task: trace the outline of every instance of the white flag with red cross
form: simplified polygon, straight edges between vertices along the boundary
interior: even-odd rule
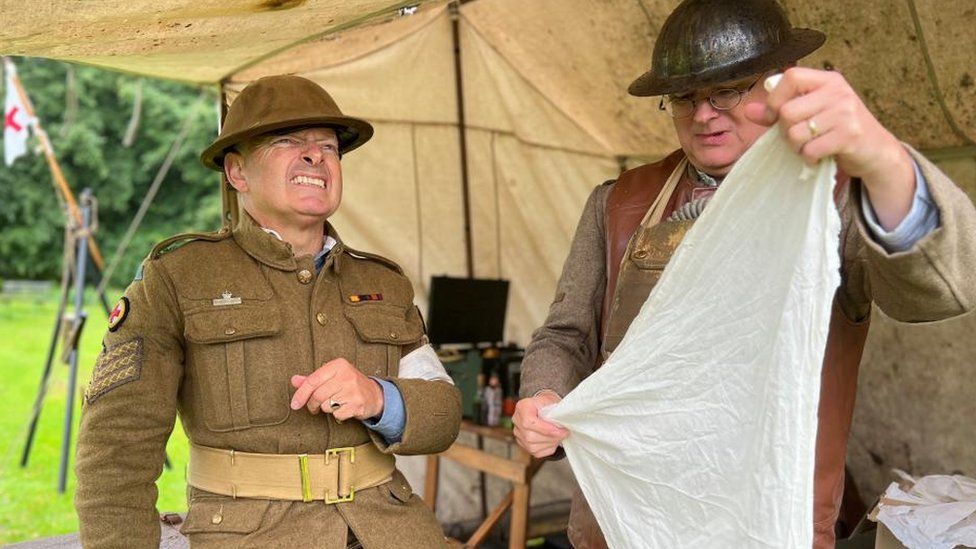
[[[5,77],[6,95],[4,117],[4,156],[6,165],[10,166],[18,157],[25,155],[27,151],[28,127],[28,112],[22,101],[16,85],[16,71],[12,62],[5,60]]]

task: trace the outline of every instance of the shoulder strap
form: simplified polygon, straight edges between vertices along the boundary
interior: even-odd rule
[[[371,260],[379,263],[389,268],[402,275],[404,270],[394,261],[385,257],[375,254],[360,251],[347,247],[345,247],[343,251],[353,258],[363,260]]]
[[[180,247],[194,240],[201,240],[215,242],[229,238],[231,235],[229,228],[225,227],[217,231],[209,232],[194,232],[182,233],[168,238],[158,243],[152,250],[149,257],[150,260],[155,259]]]

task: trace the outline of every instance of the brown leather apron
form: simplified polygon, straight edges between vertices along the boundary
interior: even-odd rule
[[[687,201],[692,184],[686,174],[683,152],[679,150],[658,163],[642,166],[621,174],[608,197],[606,208],[606,229],[608,282],[603,302],[601,362],[614,350],[661,275],[665,265],[694,221],[659,221]],[[834,548],[834,528],[844,490],[844,467],[856,392],[857,373],[869,324],[868,318],[857,323],[848,319],[834,299],[822,373],[818,420],[814,490],[814,549]],[[608,547],[599,526],[578,488],[573,497],[568,533],[570,540],[577,549],[598,549]]]

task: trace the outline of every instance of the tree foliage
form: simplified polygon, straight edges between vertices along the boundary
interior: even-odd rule
[[[216,90],[207,94],[201,105],[199,90],[181,84],[145,79],[142,83],[142,111],[136,139],[128,149],[122,143],[132,114],[140,78],[88,67],[74,66],[47,60],[23,58],[15,60],[21,80],[50,139],[66,179],[76,197],[88,186],[97,198],[99,229],[95,236],[107,262],[111,258],[189,113],[193,117],[192,127],[141,226],[115,272],[112,283],[117,286],[127,286],[137,266],[155,243],[170,235],[191,230],[214,230],[220,226],[219,178],[200,164],[196,156],[216,136]],[[61,271],[65,218],[50,172],[42,154],[29,154],[8,167],[0,165],[0,278],[58,279]],[[71,108],[73,96],[77,102],[77,110]]]

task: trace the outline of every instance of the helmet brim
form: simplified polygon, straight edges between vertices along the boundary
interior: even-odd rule
[[[344,154],[366,143],[373,136],[373,126],[364,120],[352,117],[340,116],[317,116],[280,120],[273,123],[259,125],[226,135],[216,140],[200,154],[200,160],[206,167],[218,171],[223,171],[223,163],[225,155],[235,146],[248,139],[272,132],[281,130],[314,127],[326,127],[335,130],[339,141],[339,151]]]
[[[789,39],[780,44],[777,49],[752,59],[698,73],[663,76],[656,74],[653,68],[634,80],[627,91],[632,95],[640,97],[663,95],[700,89],[785,67],[808,55],[822,46],[826,38],[825,34],[817,30],[793,28]]]

